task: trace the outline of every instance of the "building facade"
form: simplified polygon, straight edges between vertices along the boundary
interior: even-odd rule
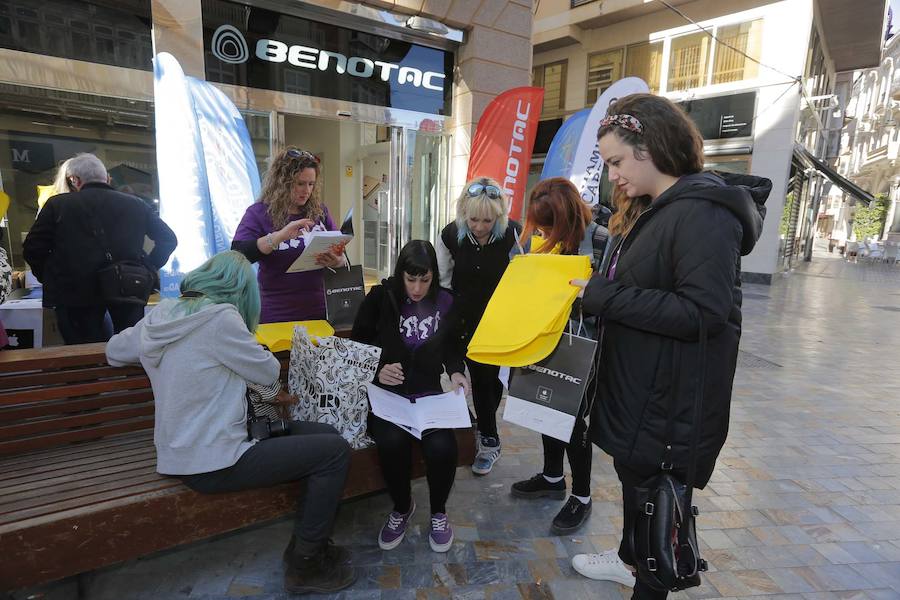
[[[885,42],[879,67],[845,74],[838,94],[844,107],[841,149],[838,166],[840,173],[874,195],[882,195],[887,198],[887,214],[882,238],[900,242],[900,135],[900,36],[895,35]],[[844,193],[839,189],[832,189],[819,214],[820,231],[839,245],[855,238],[853,231],[853,216],[858,204],[855,198]]]
[[[600,93],[620,77],[639,76],[656,92],[679,102],[699,126],[704,136],[708,168],[760,175],[773,180],[773,191],[767,203],[768,216],[762,237],[752,254],[743,260],[744,280],[766,282],[804,256],[814,229],[817,199],[822,190],[813,174],[819,171],[798,159],[798,143],[817,159],[827,155],[827,142],[840,136],[829,136],[828,114],[835,109],[833,94],[837,73],[876,64],[886,9],[884,0],[864,0],[852,3],[829,0],[785,0],[765,3],[758,0],[702,0],[662,3],[637,0],[543,0],[535,14],[533,82],[546,88],[541,127],[532,172],[539,173],[542,154],[563,118],[592,104]]]
[[[248,127],[261,173],[271,155],[285,145],[297,145],[321,157],[323,199],[333,214],[342,216],[353,206],[357,238],[348,249],[351,259],[373,277],[386,274],[403,242],[415,238],[433,239],[450,217],[452,203],[465,181],[470,141],[481,112],[496,94],[531,81],[532,0],[485,2],[478,0],[374,0],[369,2],[265,0],[0,0],[0,187],[11,199],[4,238],[15,269],[23,269],[20,245],[38,210],[39,186],[50,184],[58,163],[78,152],[95,152],[108,166],[115,186],[143,197],[149,204],[158,202],[154,130],[152,57],[156,51],[174,54],[186,75],[211,82],[236,103]]]

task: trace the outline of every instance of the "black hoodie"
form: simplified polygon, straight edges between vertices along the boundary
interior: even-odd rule
[[[445,369],[449,375],[457,372],[464,373],[463,357],[459,352],[459,346],[454,336],[457,325],[457,310],[451,305],[448,315],[443,315],[437,330],[430,339],[416,349],[411,351],[405,344],[400,331],[400,308],[398,296],[403,284],[392,277],[383,280],[381,285],[374,286],[367,295],[356,316],[351,335],[352,340],[380,347],[382,351],[378,371],[386,364],[401,362],[404,374],[404,383],[398,386],[381,385],[375,377],[376,385],[405,396],[442,392],[440,378]],[[452,292],[441,288],[438,293],[452,296]]]
[[[706,370],[696,486],[704,487],[727,435],[732,387],[741,329],[740,257],[750,252],[761,234],[765,207],[772,183],[767,179],[742,175],[701,173],[682,177],[650,205],[624,239],[620,239],[584,292],[584,310],[603,319],[604,330],[595,385],[591,428],[593,441],[616,459],[630,465],[648,467],[671,461],[678,468],[686,468],[693,427],[693,405],[701,368]],[[709,337],[705,364],[701,364],[699,345],[701,318]],[[618,250],[619,255],[613,280],[608,279],[608,266]]]

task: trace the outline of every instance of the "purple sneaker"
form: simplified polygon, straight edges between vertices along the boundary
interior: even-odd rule
[[[409,520],[415,511],[415,501],[411,500],[410,508],[408,512],[404,514],[393,511],[389,514],[387,521],[380,531],[378,543],[381,550],[390,550],[396,548],[402,541],[405,535]]]
[[[444,513],[435,513],[431,515],[431,529],[429,537],[430,546],[434,552],[447,552],[452,545],[454,538],[453,531],[449,523],[448,516]]]

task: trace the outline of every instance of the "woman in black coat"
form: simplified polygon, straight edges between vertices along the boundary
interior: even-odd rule
[[[611,456],[623,488],[624,531],[628,533],[635,515],[634,488],[666,467],[682,480],[686,479],[694,424],[694,402],[701,371],[705,371],[695,487],[702,489],[708,482],[728,431],[731,394],[741,328],[740,256],[750,253],[760,235],[771,181],[757,177],[703,173],[703,141],[693,122],[671,100],[647,94],[628,95],[611,105],[598,133],[600,152],[609,170],[609,181],[615,185],[616,212],[609,227],[617,241],[598,273],[589,281],[572,282],[584,286],[583,310],[600,317],[603,329],[591,426],[591,439]],[[595,555],[578,555],[572,566],[587,577],[635,585],[634,599],[666,598],[666,593],[650,589],[630,573],[634,560],[624,539],[620,548]],[[700,336],[707,337],[706,356],[701,356]]]
[[[464,374],[464,365],[455,336],[455,319],[454,298],[450,292],[440,287],[438,265],[434,248],[429,241],[415,240],[408,243],[400,252],[393,276],[369,292],[359,310],[351,334],[353,340],[382,348],[376,379],[378,386],[410,399],[442,393],[441,376],[445,369],[454,387],[468,393],[469,384]],[[370,413],[368,421],[368,431],[375,441],[384,478],[394,506],[379,534],[379,546],[384,550],[394,549],[402,542],[410,519],[415,509],[410,487],[413,435],[408,430]],[[421,444],[430,496],[431,525],[429,541],[434,552],[446,552],[451,548],[453,537],[445,505],[454,481],[458,457],[455,434],[452,429],[429,429],[422,433]]]

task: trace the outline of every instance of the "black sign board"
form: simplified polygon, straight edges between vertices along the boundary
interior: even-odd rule
[[[690,100],[679,103],[681,107],[685,110],[698,127],[705,140],[723,139],[749,136],[753,136],[753,122],[756,105],[756,91]]]
[[[450,115],[454,57],[453,53],[408,42],[223,0],[202,0],[206,78],[210,81],[408,110],[437,115]]]
[[[34,347],[34,339],[35,331],[32,329],[7,329],[6,331],[8,342],[2,349],[14,350],[21,349],[29,349]]]

